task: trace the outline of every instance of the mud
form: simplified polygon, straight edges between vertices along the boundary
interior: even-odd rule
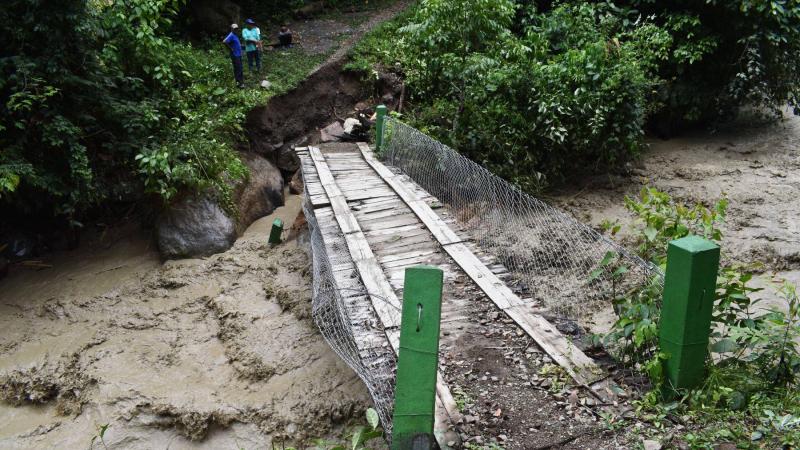
[[[87,448],[101,425],[109,424],[103,440],[111,448],[262,448],[340,433],[338,429],[369,406],[369,395],[357,377],[327,346],[309,319],[309,263],[301,235],[274,248],[266,243],[272,221],[277,217],[290,224],[300,211],[300,196],[287,196],[287,206],[255,222],[229,251],[204,259],[171,261],[161,265],[148,237],[128,231],[104,246],[55,255],[46,261],[53,269],[38,271],[15,267],[0,287],[0,435],[0,448]]]
[[[604,220],[619,220],[623,225],[622,239],[627,239],[624,231],[634,218],[624,209],[624,197],[636,195],[643,186],[653,186],[667,192],[677,200],[687,203],[701,202],[709,206],[725,194],[730,202],[723,230],[722,254],[725,263],[757,264],[756,271],[764,272],[755,284],[766,287],[773,284],[776,277],[800,284],[800,222],[797,212],[800,206],[800,118],[787,114],[779,123],[764,126],[743,121],[712,133],[706,132],[669,140],[652,140],[640,160],[631,165],[628,175],[621,176],[604,176],[586,180],[556,194],[552,201],[571,212],[579,219],[597,226]],[[783,303],[768,291],[759,295],[773,304]]]

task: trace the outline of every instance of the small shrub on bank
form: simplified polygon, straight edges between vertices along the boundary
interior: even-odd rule
[[[652,418],[681,417],[690,431],[685,437],[690,445],[705,448],[720,442],[733,441],[745,446],[796,446],[800,441],[800,397],[797,392],[800,369],[800,306],[795,286],[779,280],[775,291],[785,303],[783,308],[756,309],[752,294],[760,290],[749,285],[753,275],[741,266],[729,265],[721,268],[717,281],[717,291],[712,317],[712,332],[705,384],[694,390],[679,392],[677,400],[662,396],[664,383],[663,364],[671,356],[660,351],[658,345],[660,311],[662,290],[659,282],[655,280],[624,293],[613,301],[617,319],[602,341],[622,363],[648,376],[652,386],[640,403],[640,412]],[[626,198],[626,206],[637,218],[634,229],[640,255],[665,268],[668,242],[694,233],[721,243],[723,237],[718,227],[724,219],[727,202],[724,198],[710,208],[699,205],[687,206],[673,201],[667,194],[651,188],[644,188],[639,198]]]

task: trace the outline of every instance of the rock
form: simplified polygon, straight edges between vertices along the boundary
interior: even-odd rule
[[[284,205],[284,197],[283,190],[284,184],[282,174],[273,163],[257,154],[251,153],[240,153],[241,160],[249,169],[250,174],[248,180],[239,184],[234,192],[234,200],[239,216],[237,223],[237,231],[241,234],[254,221],[271,213],[279,206]]]
[[[2,240],[0,240],[0,250],[5,257],[11,260],[17,260],[29,258],[35,255],[39,246],[35,237],[20,232],[17,232],[2,236]]]
[[[272,85],[273,84],[269,81],[265,79],[260,83],[260,87],[264,88],[265,89],[269,89]]]
[[[651,440],[644,440],[643,443],[644,450],[661,450],[662,446],[660,442],[659,441]]]
[[[343,128],[345,133],[349,134],[353,134],[355,128],[360,127],[361,123],[359,119],[353,118],[349,118],[344,121],[344,123]]]
[[[300,161],[294,149],[296,144],[286,144],[279,149],[275,155],[275,163],[278,168],[287,175],[296,172],[300,167]]]
[[[191,0],[187,6],[191,22],[190,26],[193,33],[198,36],[207,35],[223,35],[228,32],[231,24],[236,23],[238,24],[240,20],[240,7],[235,3],[229,0]]]
[[[388,94],[383,95],[381,99],[384,104],[393,104],[395,99],[394,95],[390,93],[386,93]]]
[[[342,125],[337,121],[335,121],[321,130],[321,134],[320,139],[321,142],[328,142],[339,141],[344,132]]]
[[[232,245],[236,238],[236,225],[233,219],[229,217],[219,205],[207,195],[199,194],[184,197],[163,211],[157,222],[156,229],[159,250],[162,256],[167,259],[206,256],[225,251]]]
[[[576,406],[579,402],[578,391],[576,390],[572,390],[568,398],[568,403],[573,406]]]
[[[302,175],[302,171],[297,170],[291,179],[289,183],[289,190],[291,194],[299,195],[303,193],[304,189],[304,185]]]
[[[295,11],[295,16],[300,19],[309,19],[314,17],[315,15],[324,11],[324,3],[320,1],[311,2],[303,6]]]
[[[365,102],[362,101],[355,104],[354,108],[357,111],[361,111],[369,109],[369,104]]]

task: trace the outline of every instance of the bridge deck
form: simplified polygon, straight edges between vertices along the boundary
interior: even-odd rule
[[[319,147],[299,148],[306,190],[336,275],[336,283],[354,314],[354,334],[359,335],[363,346],[372,348],[389,345],[396,353],[404,271],[408,267],[424,264],[440,267],[446,275],[442,309],[443,346],[454,343],[458,336],[468,332],[475,322],[468,320],[470,302],[492,302],[530,336],[581,385],[591,385],[596,395],[603,397],[605,373],[547,321],[532,312],[503,282],[507,276],[504,268],[478,249],[461,230],[456,220],[439,207],[438,201],[406,177],[388,168],[375,159],[367,144],[330,144]],[[437,406],[437,439],[443,449],[458,437],[450,431],[460,415],[440,373]],[[388,354],[371,362],[378,365],[394,364],[394,358]],[[354,297],[350,292],[358,292],[357,286],[371,295]]]

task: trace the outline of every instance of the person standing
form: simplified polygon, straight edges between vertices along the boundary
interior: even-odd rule
[[[233,67],[234,77],[238,87],[240,88],[244,88],[243,68],[242,59],[242,52],[241,43],[236,33],[238,26],[237,24],[231,24],[230,31],[223,41],[223,43],[230,48],[230,55]]]
[[[242,36],[245,42],[245,47],[248,65],[250,72],[261,70],[261,52],[260,48],[261,44],[260,30],[255,25],[255,21],[252,19],[246,19],[246,28],[242,30]]]

